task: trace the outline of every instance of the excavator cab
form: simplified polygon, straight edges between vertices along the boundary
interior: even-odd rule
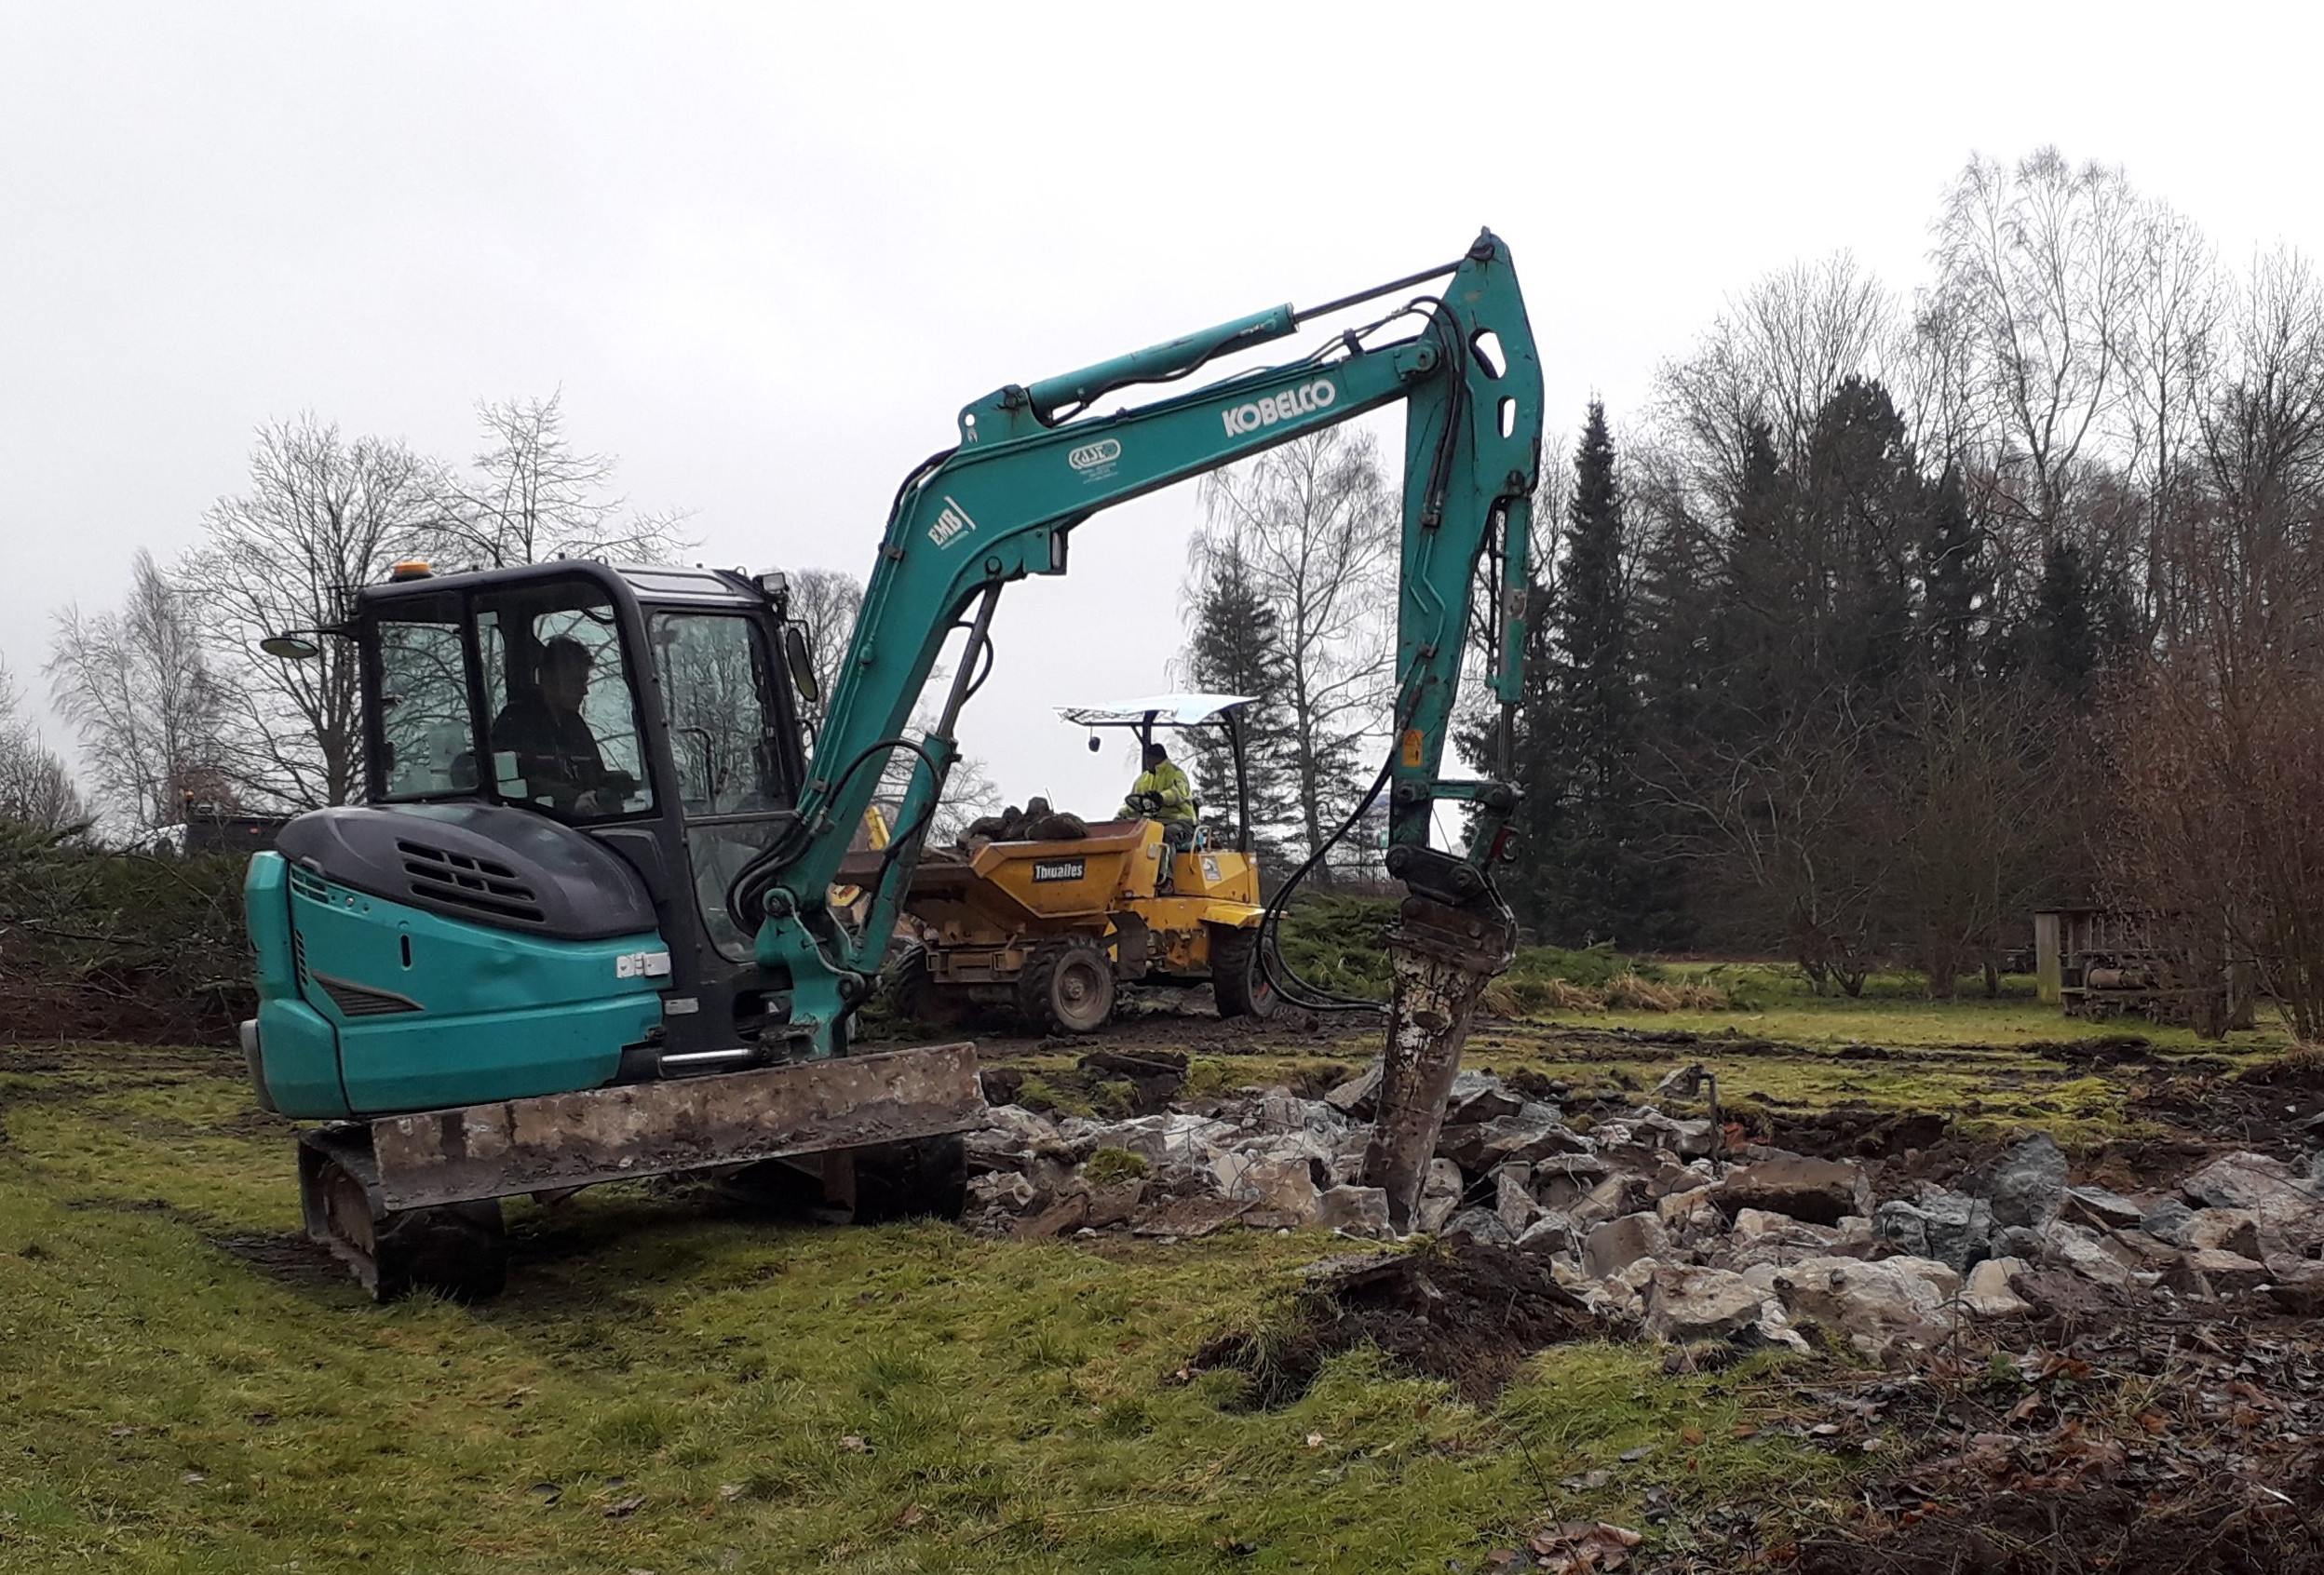
[[[340,1117],[454,1105],[748,1064],[763,1057],[770,1014],[779,1021],[781,980],[769,976],[726,912],[726,884],[790,816],[804,770],[794,689],[777,656],[785,642],[781,589],[723,572],[567,561],[439,576],[417,572],[359,592],[349,633],[359,648],[368,766],[364,805],[310,812],[283,828],[277,858],[253,863],[254,913],[282,898],[285,923],[261,930],[261,955],[283,949],[254,1032],[259,1091],[287,1115]]]
[[[309,1224],[375,1279],[382,1226],[415,1198],[429,1214],[532,1189],[569,1159],[567,1184],[750,1156],[767,1111],[717,1072],[789,1069],[812,1076],[785,1033],[788,978],[761,962],[726,903],[734,874],[791,825],[805,772],[796,673],[809,673],[779,576],[572,560],[438,576],[417,564],[359,592],[344,635],[358,644],[368,768],[363,803],[297,815],[252,863],[245,892],[259,965],[261,1009],[242,1035],[258,1097],[283,1115],[352,1123],[305,1135]],[[593,1170],[542,1103],[584,1103],[610,1096],[602,1164]],[[980,1105],[970,1051],[947,1067],[941,1102],[953,1115]],[[868,1126],[903,1138],[927,1135],[907,1120]],[[507,1151],[484,1164],[480,1126]],[[542,1121],[529,1165],[522,1122]],[[459,1235],[439,1218],[414,1238]],[[799,1096],[827,1106],[831,1089]]]

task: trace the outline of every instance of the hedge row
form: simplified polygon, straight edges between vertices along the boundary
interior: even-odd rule
[[[0,821],[0,1040],[105,1040],[234,1045],[235,1024],[253,1011],[252,964],[244,931],[240,889],[247,858],[225,855],[182,857],[107,851],[56,834]]]

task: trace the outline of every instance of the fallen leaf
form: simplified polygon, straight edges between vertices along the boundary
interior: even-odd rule
[[[723,1501],[731,1501],[741,1496],[745,1489],[742,1484],[723,1484],[717,1489],[717,1497]]]
[[[605,1509],[603,1514],[606,1518],[625,1518],[636,1513],[646,1502],[643,1495],[635,1495],[619,1501]]]
[[[896,1518],[896,1522],[899,1527],[912,1528],[920,1525],[926,1517],[926,1511],[920,1503],[914,1502],[908,1504],[900,1511]]]
[[[868,1454],[872,1452],[872,1447],[866,1439],[859,1435],[849,1434],[842,1437],[839,1441],[839,1448],[844,1452],[857,1454]]]
[[[1642,1543],[1642,1536],[1636,1531],[1604,1523],[1568,1522],[1534,1534],[1528,1545],[1543,1560],[1538,1568],[1559,1575],[1583,1575],[1588,1571],[1619,1569],[1628,1559],[1629,1551]]]
[[[1310,1450],[1320,1448],[1325,1442],[1323,1434],[1312,1432],[1305,1435],[1304,1446]]]
[[[206,1474],[198,1471],[188,1471],[182,1474],[181,1479],[183,1484],[198,1484],[206,1481]]]
[[[1696,1446],[1704,1442],[1705,1435],[1701,1429],[1691,1427],[1682,1428],[1679,1435],[1682,1442],[1689,1446]]]
[[[113,1427],[109,1431],[111,1436],[116,1438],[128,1437],[144,1431],[141,1426],[134,1424],[125,1424]]]

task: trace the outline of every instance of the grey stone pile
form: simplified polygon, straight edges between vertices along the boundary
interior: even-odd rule
[[[2238,1298],[2306,1317],[2324,1311],[2324,1178],[2263,1154],[2217,1154],[2169,1191],[2128,1194],[2071,1182],[2066,1154],[2046,1135],[2028,1138],[1948,1185],[1882,1186],[1881,1167],[1751,1146],[1723,1154],[1712,1124],[1601,1094],[1582,1099],[1554,1083],[1537,1098],[1488,1073],[1461,1074],[1416,1209],[1415,1230],[1535,1255],[1588,1305],[1662,1340],[1806,1346],[1811,1329],[1871,1356],[1951,1337],[1964,1323],[2034,1317],[2073,1281],[2120,1299],[2206,1302]],[[1159,1238],[1201,1236],[1224,1228],[1328,1229],[1364,1239],[1390,1236],[1385,1195],[1360,1179],[1378,1083],[1377,1068],[1314,1100],[1269,1088],[1116,1122],[1050,1116],[1003,1104],[968,1141],[971,1221],[987,1232],[1028,1237],[1122,1231]]]

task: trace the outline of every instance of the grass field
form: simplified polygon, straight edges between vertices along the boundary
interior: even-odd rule
[[[366,1571],[1448,1569],[1551,1520],[1598,1516],[1642,1527],[1651,1493],[1686,1501],[1786,1501],[1810,1521],[1845,1501],[1845,1466],[1777,1433],[1751,1433],[1786,1387],[1756,1363],[1713,1377],[1666,1378],[1658,1351],[1612,1342],[1552,1349],[1488,1407],[1465,1405],[1444,1384],[1391,1375],[1365,1350],[1335,1359],[1308,1395],[1280,1411],[1247,1409],[1235,1375],[1180,1376],[1207,1338],[1277,1317],[1300,1265],[1345,1245],[1323,1235],[1237,1234],[1171,1245],[988,1243],[948,1227],[804,1228],[744,1217],[700,1187],[621,1186],[511,1213],[518,1252],[507,1294],[480,1309],[421,1299],[381,1310],[297,1240],[289,1126],[255,1111],[232,1060],[217,1052],[80,1045],[0,1047],[0,1570]],[[1697,1057],[1718,1066],[1731,1100],[1757,1097],[1805,1111],[1854,1099],[1980,1111],[2094,1137],[2124,1127],[2122,1085],[2026,1048],[2075,1028],[2022,999],[1938,1007],[1886,994],[1854,1003],[1774,997],[1733,1013],[1480,1025],[1471,1062],[1636,1084]],[[1145,1043],[1179,1033],[1215,1081],[1243,1082],[1357,1064],[1365,1037],[1228,1041],[1202,1019],[1149,1018],[1128,1026]],[[1715,1035],[1688,1045],[1638,1043],[1605,1030],[1622,1026]],[[1889,1061],[1845,1058],[1868,1042],[1896,1052]],[[1072,1058],[1021,1046],[1029,1065]]]

